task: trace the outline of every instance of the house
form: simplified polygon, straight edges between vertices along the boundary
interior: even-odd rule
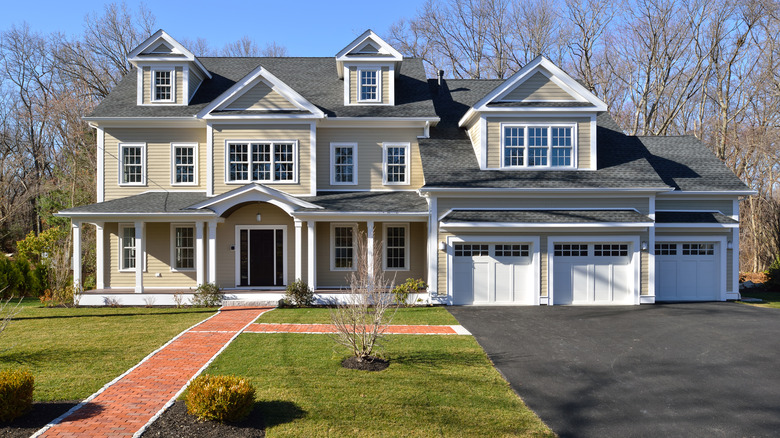
[[[546,58],[539,56],[507,80],[427,80],[421,59],[407,59],[369,29],[331,58],[247,58],[197,57],[161,29],[129,54],[133,69],[86,119],[96,129],[98,153],[97,203],[59,212],[73,222],[74,280],[81,284],[81,224],[97,225],[97,286],[83,295],[81,304],[99,305],[108,299],[124,304],[172,304],[174,293],[189,294],[199,284],[215,282],[234,298],[273,302],[295,278],[306,281],[322,299],[339,295],[355,265],[357,239],[364,235],[369,250],[381,244],[383,270],[401,281],[409,277],[425,279],[431,287],[421,298],[432,303],[503,305],[619,304],[738,299],[739,197],[753,193],[694,137],[627,137],[609,116],[606,104]]]

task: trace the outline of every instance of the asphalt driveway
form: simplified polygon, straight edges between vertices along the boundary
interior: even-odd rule
[[[660,436],[778,436],[780,432],[780,310],[759,308],[733,303],[696,303],[692,304],[660,304],[625,307],[581,307],[561,306],[527,307],[449,307],[450,311],[476,338],[499,370],[528,405],[560,436],[595,437]]]

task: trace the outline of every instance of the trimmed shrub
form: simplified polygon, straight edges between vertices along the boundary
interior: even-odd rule
[[[193,306],[200,307],[215,307],[221,304],[223,297],[220,287],[213,283],[206,283],[199,286],[196,290],[191,300]]]
[[[19,417],[28,412],[32,409],[34,383],[34,378],[31,372],[27,370],[12,369],[0,371],[0,421],[5,422],[9,422]]]
[[[407,278],[405,282],[393,288],[391,292],[394,296],[395,301],[397,305],[405,306],[409,304],[408,301],[410,294],[415,293],[422,289],[427,289],[427,285],[425,281],[421,279],[417,279]]]
[[[310,307],[314,302],[314,295],[312,290],[308,285],[308,284],[300,279],[299,279],[287,286],[285,298],[292,306],[299,307]]]
[[[774,260],[765,273],[767,278],[766,284],[774,289],[780,286],[780,254]]]
[[[248,380],[237,376],[223,375],[217,376],[201,375],[192,382],[188,389],[186,400],[187,410],[190,415],[194,415],[200,420],[210,420],[222,422],[236,422],[246,417],[252,411],[254,404],[255,389]]]

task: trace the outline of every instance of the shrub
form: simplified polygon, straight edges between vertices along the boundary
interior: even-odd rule
[[[198,286],[191,300],[193,306],[200,307],[214,307],[219,306],[223,298],[223,295],[219,286],[214,283],[206,283]]]
[[[774,260],[767,270],[766,275],[767,279],[766,284],[771,287],[776,288],[780,285],[780,255],[777,255]]]
[[[250,384],[248,380],[237,376],[224,375],[220,376],[202,375],[192,381],[187,393],[186,402],[188,413],[195,416],[200,420],[213,420],[221,422],[235,422],[244,418],[251,412],[254,405],[255,388]]]
[[[405,306],[409,304],[408,301],[410,294],[417,293],[421,289],[427,289],[427,285],[425,281],[421,279],[417,279],[407,278],[405,283],[399,285],[392,289],[391,293],[393,293],[396,304]]]
[[[30,411],[32,407],[34,383],[34,376],[27,370],[6,370],[0,371],[0,421],[5,422],[9,422]]]
[[[306,307],[311,306],[314,302],[314,295],[312,290],[308,285],[308,284],[300,279],[299,279],[287,286],[285,298],[292,306],[299,307]]]

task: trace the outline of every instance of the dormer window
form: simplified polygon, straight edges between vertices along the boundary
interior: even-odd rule
[[[359,102],[381,102],[380,89],[381,76],[380,69],[376,68],[363,68],[358,69],[359,89]]]
[[[174,72],[172,69],[156,70],[152,69],[152,102],[174,102]]]
[[[501,165],[505,168],[538,168],[542,167],[555,168],[570,168],[575,166],[574,160],[576,148],[576,124],[503,124],[501,144],[503,161]]]

